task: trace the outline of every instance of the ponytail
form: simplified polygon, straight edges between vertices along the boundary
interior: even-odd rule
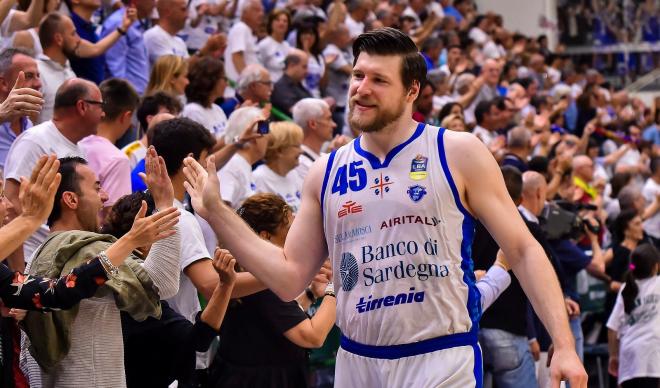
[[[635,306],[635,300],[639,292],[639,289],[636,282],[633,274],[634,270],[631,270],[626,273],[625,277],[625,286],[621,293],[624,305],[624,310],[626,314],[631,314],[631,313]]]
[[[660,262],[660,255],[655,247],[650,244],[646,243],[638,246],[631,254],[631,262],[628,271],[625,276],[625,286],[621,293],[624,305],[624,310],[626,314],[631,314],[635,307],[635,300],[638,296],[639,290],[636,280],[640,280],[655,276],[654,272],[657,264]]]

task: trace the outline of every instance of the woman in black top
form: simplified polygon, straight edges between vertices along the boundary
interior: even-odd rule
[[[619,290],[624,280],[624,276],[629,268],[631,252],[644,240],[644,232],[641,217],[635,209],[628,209],[621,212],[617,217],[613,223],[613,230],[615,241],[612,247],[613,257],[606,269],[606,273],[611,279],[610,291],[607,295],[606,299],[605,308],[606,318],[611,313]]]
[[[162,313],[160,319],[148,318],[144,321],[138,322],[125,312],[121,312],[122,331],[124,343],[124,358],[127,387],[168,387],[173,381],[184,382],[191,378],[195,370],[196,352],[205,352],[217,336],[229,302],[236,276],[234,269],[235,261],[228,251],[218,249],[215,253],[213,264],[220,280],[203,312],[198,313],[194,324],[170,307],[166,301],[161,301]],[[152,196],[147,192],[137,192],[121,198],[115,203],[101,231],[121,239],[131,227],[142,202],[147,202],[147,215],[153,214],[155,207]],[[147,256],[150,246],[139,247],[142,254]]]
[[[211,381],[215,387],[276,387],[280,388],[308,386],[307,349],[320,347],[334,324],[336,311],[336,300],[332,291],[328,290],[316,314],[310,319],[297,301],[284,302],[270,290],[266,290],[233,301],[222,324],[219,350],[212,366]],[[291,209],[278,195],[267,193],[252,196],[246,200],[237,212],[262,238],[282,247],[293,219]],[[323,283],[319,281],[312,283],[309,299],[317,298],[325,294],[328,276]],[[305,294],[298,299],[308,299]]]

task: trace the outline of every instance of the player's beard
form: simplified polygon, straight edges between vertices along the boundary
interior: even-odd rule
[[[354,131],[358,131],[367,133],[372,132],[376,132],[382,130],[383,128],[396,121],[403,115],[406,105],[405,100],[405,96],[402,96],[400,105],[391,110],[385,110],[380,107],[375,107],[376,113],[375,118],[369,120],[362,117],[354,117],[356,100],[354,97],[349,100],[349,115],[348,119],[350,127]]]

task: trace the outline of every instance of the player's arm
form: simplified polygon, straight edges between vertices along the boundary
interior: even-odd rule
[[[586,387],[586,374],[575,352],[574,340],[570,330],[562,293],[557,278],[551,265],[541,246],[533,237],[524,223],[506,189],[502,175],[496,162],[487,148],[475,137],[469,134],[445,131],[445,148],[450,170],[454,172],[453,176],[462,201],[471,213],[481,220],[501,248],[534,308],[552,338],[555,349],[555,353],[551,367],[551,375],[554,383],[558,384],[561,375],[570,380],[571,386]]]
[[[208,157],[206,169],[191,158],[186,158],[184,170],[187,181],[185,185],[197,214],[206,219],[216,234],[221,246],[229,250],[241,265],[281,298],[288,301],[295,299],[304,289],[318,271],[327,255],[320,203],[320,192],[327,158],[317,161],[312,167],[303,187],[302,204],[288,234],[284,250],[258,237],[244,221],[229,207],[220,200],[219,186],[213,157]]]

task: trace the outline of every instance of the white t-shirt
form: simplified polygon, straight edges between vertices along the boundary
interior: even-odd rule
[[[239,72],[237,71],[232,59],[232,54],[240,52],[243,52],[244,62],[246,66],[252,64],[259,63],[257,55],[257,39],[248,25],[241,21],[239,21],[230,28],[227,39],[228,45],[224,54],[226,75],[231,80],[236,82],[239,78]]]
[[[238,209],[244,200],[254,194],[256,188],[251,166],[245,158],[238,153],[229,160],[225,166],[218,171],[218,176],[221,183],[220,188],[222,199],[230,204],[233,209]]]
[[[219,24],[222,18],[219,16],[214,16],[206,15],[202,17],[197,27],[193,27],[190,25],[190,21],[198,17],[197,8],[203,4],[215,5],[219,2],[215,0],[193,0],[188,8],[189,12],[185,27],[177,36],[181,37],[189,49],[196,50],[201,49],[205,44],[209,37],[218,32]]]
[[[293,213],[297,213],[300,208],[301,196],[301,189],[302,183],[298,174],[295,169],[288,172],[286,176],[281,176],[264,164],[256,168],[253,174],[256,186],[256,192],[274,193],[282,197],[293,209]]]
[[[147,30],[143,35],[144,42],[149,58],[150,66],[152,66],[160,56],[169,55],[176,55],[187,59],[189,56],[185,42],[180,37],[171,35],[158,25],[157,25]]]
[[[655,277],[636,281],[639,291],[636,301],[636,306],[630,315],[625,314],[623,300],[620,291],[613,310],[607,322],[607,327],[617,332],[620,343],[619,352],[619,367],[618,380],[619,384],[628,380],[639,377],[660,377],[660,277]]]
[[[210,108],[206,108],[199,104],[193,102],[185,105],[181,114],[181,117],[185,117],[197,122],[210,131],[213,136],[217,139],[224,135],[227,121],[227,118],[223,110],[216,104],[212,103]]]
[[[472,133],[479,138],[482,142],[488,146],[497,136],[497,132],[491,131],[488,130],[478,125],[474,128],[474,129]]]
[[[282,76],[284,69],[284,61],[291,48],[290,44],[285,40],[282,42],[278,42],[271,37],[268,36],[259,42],[257,46],[258,50],[258,61],[267,69],[270,74],[271,79],[273,83],[277,82]]]
[[[66,138],[55,126],[52,121],[47,121],[25,131],[15,140],[10,149],[5,164],[5,169],[4,173],[5,179],[12,179],[18,182],[21,176],[30,177],[32,170],[41,156],[47,154],[54,154],[59,158],[70,156],[84,157],[83,151],[77,145]],[[32,254],[45,240],[49,232],[49,228],[44,223],[24,244],[24,256],[27,262],[31,259]]]
[[[339,69],[346,65],[352,65],[353,57],[352,53],[348,50],[342,50],[333,44],[329,44],[323,52],[324,57],[336,56],[336,58],[330,65],[329,63],[330,72],[328,76],[328,85],[326,89],[326,93],[335,99],[337,107],[346,107],[349,82],[350,76],[339,70]]]
[[[355,21],[350,15],[351,14],[347,14],[347,15],[344,22],[349,31],[350,37],[353,39],[357,38],[360,34],[364,33],[365,29],[365,24],[362,22]]]
[[[182,272],[180,278],[180,285],[177,295],[167,300],[171,307],[191,322],[195,324],[195,315],[202,310],[197,295],[197,290],[190,279],[183,271],[190,265],[200,260],[206,260],[212,258],[207,250],[202,232],[199,225],[196,220],[194,215],[184,209],[182,203],[175,199],[174,204],[177,208],[181,210],[181,215],[179,219],[179,228],[181,236],[181,250],[180,267]]]
[[[307,74],[303,82],[303,86],[311,93],[314,98],[321,98],[320,82],[325,72],[325,63],[322,55],[317,56],[311,55],[309,57]]]
[[[77,77],[73,71],[68,60],[63,67],[60,63],[51,60],[47,55],[42,54],[37,57],[37,65],[40,75],[40,79],[42,83],[41,91],[44,99],[44,104],[41,112],[37,120],[37,124],[52,119],[55,97],[57,90],[65,81]]]
[[[9,12],[3,21],[1,22],[0,27],[0,36],[5,39],[1,40],[8,42],[6,43],[10,43],[12,42],[8,38],[12,35],[13,31],[10,31],[10,29],[11,21],[16,14],[17,11],[14,9],[10,9]]]
[[[299,157],[299,163],[297,167],[293,170],[298,174],[300,186],[300,189],[302,189],[302,184],[314,162],[321,156],[315,152],[307,146],[303,144],[301,148],[303,152]]]
[[[657,239],[660,239],[660,211],[657,212],[643,223],[643,227],[647,234],[652,236]],[[656,183],[652,178],[648,178],[642,189],[642,194],[646,201],[647,205],[651,203],[656,197],[660,192],[660,184]]]

